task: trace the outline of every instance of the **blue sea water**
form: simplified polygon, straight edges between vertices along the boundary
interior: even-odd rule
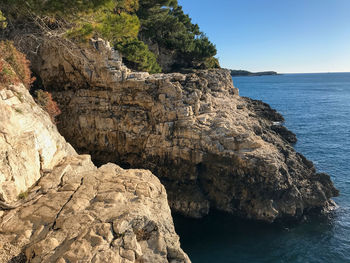
[[[336,212],[329,218],[315,218],[301,224],[285,226],[287,225],[267,224],[241,220],[224,214],[214,213],[202,220],[186,219],[178,216],[174,218],[176,230],[180,236],[182,247],[189,255],[193,263],[220,263],[291,262],[306,263],[310,262],[335,263],[350,262],[350,73],[328,73],[324,74],[289,74],[273,76],[249,77],[233,77],[234,84],[240,91],[240,95],[262,100],[268,103],[285,117],[285,125],[297,135],[299,142],[295,145],[295,149],[314,162],[318,171],[330,174],[336,186],[340,191],[340,196],[334,199],[339,206]]]

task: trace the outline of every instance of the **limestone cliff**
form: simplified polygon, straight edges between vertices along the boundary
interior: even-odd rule
[[[295,135],[282,126],[283,117],[264,103],[241,97],[233,86],[230,72],[226,70],[213,70],[199,71],[189,74],[149,74],[129,71],[122,65],[119,56],[103,40],[93,40],[90,45],[83,48],[71,47],[68,53],[67,48],[50,40],[49,44],[43,43],[34,64],[46,87],[52,91],[63,112],[59,121],[59,129],[69,142],[81,153],[89,153],[97,163],[115,162],[125,167],[148,168],[159,177],[167,189],[170,206],[173,210],[188,216],[199,217],[206,215],[211,208],[225,211],[248,218],[257,219],[271,222],[278,219],[298,218],[313,209],[326,208],[330,203],[330,198],[338,194],[328,175],[317,173],[312,163],[294,150],[291,144],[296,141]]]
[[[57,131],[48,114],[36,105],[26,88],[21,84],[0,90],[0,252],[0,262],[73,262],[114,262],[118,263],[139,262],[190,262],[186,254],[181,250],[178,237],[175,232],[165,189],[160,182],[149,170],[125,170],[114,164],[107,164],[99,168],[92,163],[89,155],[77,155],[74,150]]]
[[[48,116],[34,101],[27,90],[21,85],[14,85],[0,91],[0,176],[0,209],[15,206],[19,195],[27,191],[41,176],[43,172],[50,170],[58,164],[65,157],[76,153],[73,149],[58,132],[56,127]]]

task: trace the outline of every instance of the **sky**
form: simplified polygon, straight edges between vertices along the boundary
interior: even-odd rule
[[[233,69],[242,69],[252,71],[261,71],[272,70],[281,73],[344,72],[350,72],[350,0],[208,0],[177,0],[183,9],[192,19],[217,47],[219,60],[222,67]]]

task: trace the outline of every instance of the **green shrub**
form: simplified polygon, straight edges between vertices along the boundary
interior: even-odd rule
[[[127,14],[129,13],[113,14],[110,13],[103,16],[100,24],[96,27],[97,31],[101,33],[104,38],[114,42],[114,43],[118,43],[124,39],[136,39],[139,31],[140,26],[140,22],[137,16],[133,14],[133,15]]]
[[[220,65],[218,59],[214,57],[210,57],[205,60],[204,60],[203,64],[204,64],[203,68],[208,69],[220,68]]]
[[[159,46],[169,50],[175,51],[177,55],[177,61],[174,61],[176,65],[176,68],[189,67],[208,66],[217,65],[213,63],[206,63],[207,60],[214,57],[217,52],[216,48],[203,33],[199,30],[199,26],[197,24],[193,24],[190,17],[184,13],[181,6],[179,6],[176,0],[171,1],[161,0],[147,0],[140,2],[140,8],[137,13],[141,20],[141,29],[140,34],[143,39],[147,39],[154,43],[157,43]]]
[[[156,56],[151,52],[149,51],[148,46],[141,41],[134,39],[130,39],[116,44],[115,47],[118,50],[124,55],[124,63],[128,66],[132,68],[136,69],[140,71],[146,71],[152,73],[157,73],[162,71],[156,60]]]
[[[21,192],[18,197],[18,199],[23,200],[28,198],[29,194],[29,192],[27,191],[23,192]]]
[[[0,90],[6,86],[13,84],[18,81],[17,77],[15,77],[15,74],[8,63],[5,61],[1,59],[0,60]]]
[[[78,42],[87,42],[92,36],[93,38],[94,31],[94,27],[91,25],[93,24],[86,23],[68,30],[65,35],[69,38]]]
[[[0,29],[5,29],[7,26],[7,22],[6,18],[1,11],[0,9]]]
[[[112,0],[44,0],[2,0],[3,12],[7,12],[12,15],[14,11],[18,13],[15,15],[26,16],[30,12],[33,14],[47,16],[57,17],[62,16],[60,17],[76,16],[77,13],[88,12],[94,11],[102,6],[110,5],[115,2]]]

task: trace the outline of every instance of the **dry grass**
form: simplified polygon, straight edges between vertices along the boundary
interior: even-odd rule
[[[20,52],[16,49],[11,41],[0,41],[0,89],[12,84],[17,84],[22,83],[29,89],[31,85],[35,79],[31,77],[31,72],[29,67],[30,65],[29,61],[26,59],[25,55]]]

